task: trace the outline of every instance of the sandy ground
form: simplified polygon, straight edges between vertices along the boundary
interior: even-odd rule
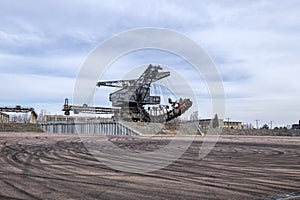
[[[270,137],[222,136],[212,151],[202,160],[198,160],[198,153],[203,141],[203,137],[197,137],[191,146],[181,158],[164,169],[145,174],[137,174],[118,171],[110,168],[95,159],[86,149],[79,138],[74,135],[60,135],[40,133],[0,133],[0,146],[1,150],[0,165],[0,199],[129,199],[272,199],[267,197],[300,192],[300,137]],[[168,136],[164,139],[151,139],[127,137],[110,138],[120,147],[140,151],[158,148],[168,143]]]

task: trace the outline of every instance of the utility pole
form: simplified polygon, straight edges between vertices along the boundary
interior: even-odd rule
[[[261,120],[257,119],[255,120],[256,122],[256,126],[258,130],[258,122]]]
[[[229,122],[230,118],[226,118],[227,120],[227,128],[231,127],[229,126]]]
[[[298,133],[300,136],[300,119],[299,121],[298,124],[299,122],[298,127]]]
[[[270,123],[270,129],[272,129],[272,125],[274,121],[271,120]]]

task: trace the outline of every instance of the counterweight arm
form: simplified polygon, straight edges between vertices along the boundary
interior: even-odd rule
[[[95,84],[99,87],[102,86],[113,87],[117,87],[122,88],[127,87],[132,85],[137,81],[134,79],[132,80],[123,80],[109,81],[105,81],[97,82],[97,84]]]

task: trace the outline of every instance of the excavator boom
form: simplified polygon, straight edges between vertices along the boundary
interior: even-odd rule
[[[130,119],[134,121],[148,121],[146,122],[154,121],[158,122],[169,121],[181,115],[192,106],[192,101],[189,99],[181,99],[178,101],[170,101],[171,109],[166,105],[160,105],[161,101],[161,96],[151,96],[150,93],[151,85],[152,83],[167,77],[170,76],[170,72],[161,72],[162,67],[158,66],[154,66],[150,64],[138,79],[125,80],[107,81],[103,81],[97,82],[96,86],[100,87],[104,86],[120,88],[120,89],[114,92],[109,95],[109,99],[112,103],[112,108],[100,107],[92,107],[87,105],[79,106],[69,105],[66,98],[65,103],[63,110],[67,116],[72,111],[76,114],[81,112],[82,113],[111,114],[118,115],[117,118],[122,117],[120,118]],[[143,105],[159,105],[154,112],[145,109]],[[150,113],[156,113],[153,115]]]

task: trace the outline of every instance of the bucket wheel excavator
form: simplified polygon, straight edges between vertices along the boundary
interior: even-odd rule
[[[87,112],[101,114],[114,114],[114,118],[116,119],[120,118],[126,120],[149,122],[166,122],[178,117],[188,110],[192,105],[192,101],[189,99],[181,99],[174,101],[169,98],[168,101],[169,105],[161,105],[161,96],[150,96],[151,84],[166,77],[170,76],[170,72],[162,72],[163,69],[159,66],[153,66],[150,64],[138,79],[109,81],[103,81],[97,82],[96,86],[101,87],[105,86],[108,87],[115,87],[120,89],[110,94],[109,99],[112,103],[112,108],[100,107],[91,107],[86,105],[78,106],[69,105],[66,98],[63,110],[65,115],[69,115],[71,110],[76,114],[80,112]],[[144,107],[148,105],[147,109]]]

